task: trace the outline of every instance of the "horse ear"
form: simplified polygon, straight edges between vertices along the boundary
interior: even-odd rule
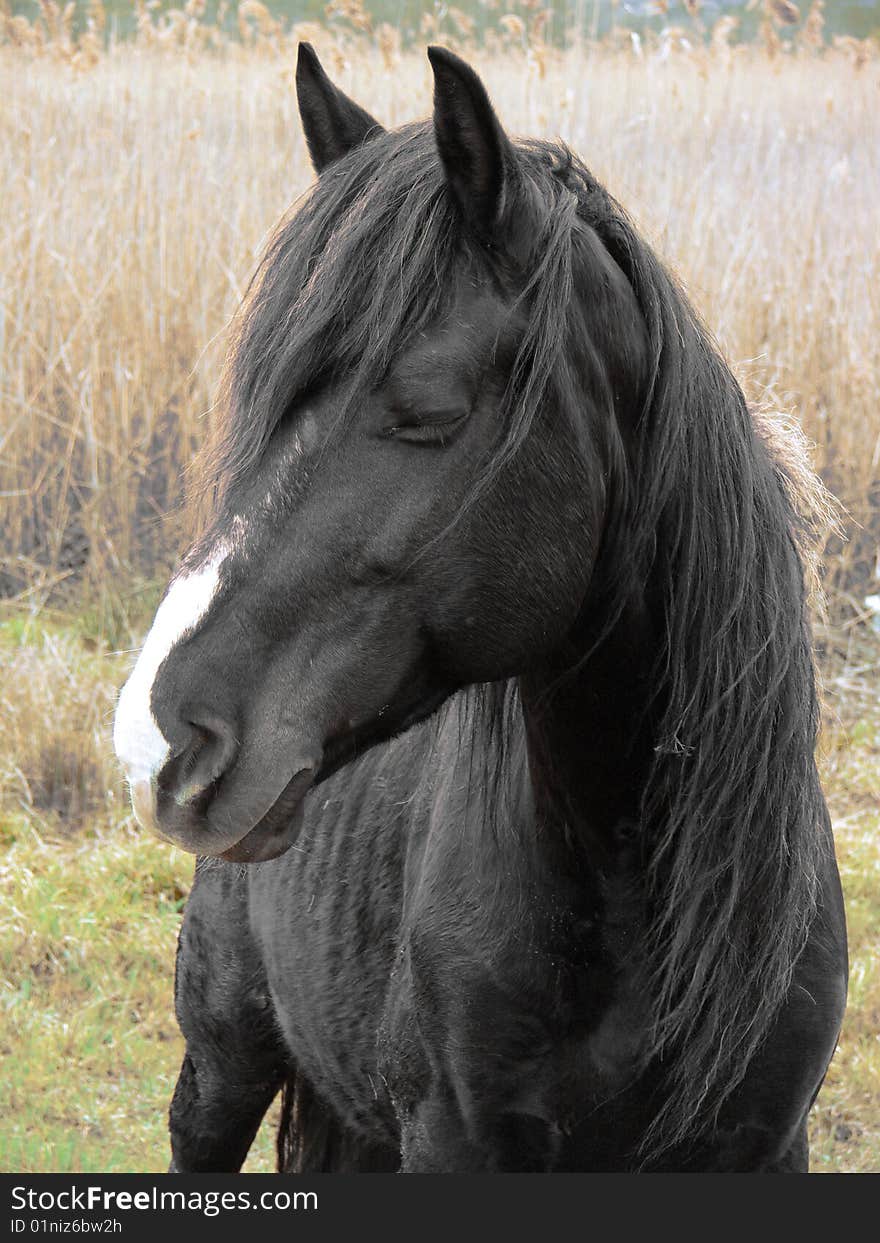
[[[329,165],[363,142],[371,135],[384,132],[383,127],[368,113],[332,84],[324,70],[312,46],[306,42],[300,42],[298,50],[296,81],[298,104],[306,140],[314,169],[319,175]]]
[[[437,145],[449,184],[470,226],[485,239],[489,240],[503,213],[508,165],[512,162],[512,147],[496,116],[483,83],[473,69],[456,55],[442,47],[430,46],[427,53],[434,73],[434,128]]]

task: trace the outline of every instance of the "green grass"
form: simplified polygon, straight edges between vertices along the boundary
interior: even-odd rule
[[[168,1163],[166,1114],[183,1050],[172,1008],[172,975],[177,928],[192,874],[192,859],[136,830],[128,818],[68,837],[37,826],[23,815],[2,821],[0,952],[2,991],[0,995],[0,1049],[6,1067],[0,1089],[0,1169],[38,1171],[157,1171]],[[257,1155],[257,1168],[270,1168],[270,1134]]]
[[[89,618],[72,621],[17,618],[0,623],[0,680],[8,711],[0,720],[0,1055],[0,1170],[80,1172],[160,1171],[169,1159],[166,1116],[183,1049],[173,1012],[172,983],[176,935],[192,872],[192,858],[141,833],[132,823],[119,783],[108,779],[104,751],[114,688],[123,680],[128,657],[111,652],[100,624]],[[844,666],[828,679],[829,719],[822,760],[846,894],[851,947],[851,998],[840,1046],[812,1117],[813,1168],[818,1171],[880,1171],[880,708],[876,656],[855,675]],[[259,1136],[246,1168],[259,1171],[273,1168],[274,1119],[270,1115]],[[59,763],[63,774],[84,787],[58,810],[56,793],[41,806],[39,792],[57,792]],[[65,720],[63,705],[80,714],[84,700],[94,701],[96,726],[83,731],[79,715]],[[45,689],[44,696],[13,693],[21,670]],[[65,738],[76,735],[75,764],[59,754]]]
[[[38,829],[24,816],[3,823],[4,859],[0,874],[4,910],[0,931],[3,976],[0,1017],[7,1072],[0,1090],[0,1165],[3,1169],[108,1171],[161,1168],[164,1153],[162,1116],[173,1082],[178,1041],[169,1002],[169,966],[173,961],[175,929],[189,880],[189,860],[123,826],[85,833],[72,840]]]
[[[822,772],[834,823],[836,843],[846,901],[850,956],[850,981],[847,1013],[839,1045],[812,1117],[812,1167],[818,1171],[880,1172],[880,666],[873,643],[867,661],[852,661],[827,680],[828,726],[822,749]]]

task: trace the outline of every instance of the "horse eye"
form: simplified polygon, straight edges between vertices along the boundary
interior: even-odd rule
[[[433,445],[442,447],[449,442],[468,417],[468,411],[457,411],[431,415],[418,419],[406,415],[407,420],[384,427],[383,433],[385,437],[413,444]]]

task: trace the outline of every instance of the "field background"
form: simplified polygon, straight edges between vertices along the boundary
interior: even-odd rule
[[[389,5],[367,12],[357,0],[270,10],[253,0],[235,7],[69,4],[0,1],[0,786],[0,1170],[160,1170],[168,1161],[165,1115],[182,1053],[170,999],[175,936],[192,871],[190,859],[136,831],[108,745],[113,702],[169,572],[194,526],[187,467],[210,434],[226,331],[269,230],[311,180],[292,87],[297,39],[311,38],[337,81],[389,126],[429,112],[430,76],[422,45],[432,39],[464,51],[483,74],[503,121],[511,132],[563,137],[611,189],[683,280],[753,400],[789,411],[815,446],[814,464],[845,506],[840,530],[823,531],[825,604],[816,611],[816,633],[827,706],[821,757],[846,888],[852,951],[851,1001],[838,1053],[812,1118],[815,1170],[880,1170],[880,633],[868,599],[880,592],[880,233],[880,16],[875,5],[816,4],[802,12],[786,0],[708,8],[697,3],[556,8],[552,22],[537,3],[428,9]],[[248,1168],[271,1169],[271,1127],[263,1128]]]

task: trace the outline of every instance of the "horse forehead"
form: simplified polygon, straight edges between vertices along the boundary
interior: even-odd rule
[[[285,421],[277,430],[270,446],[270,455],[277,468],[294,467],[305,456],[313,452],[318,446],[320,438],[320,427],[316,407],[311,402],[294,408]]]
[[[266,522],[272,523],[293,498],[299,496],[307,478],[306,462],[319,447],[321,436],[319,421],[313,408],[309,405],[292,416],[291,423],[269,448],[241,502],[247,517],[238,513],[231,519],[231,525],[239,524],[233,535],[233,542],[237,551],[242,552],[259,540],[260,533],[266,530]]]
[[[290,482],[300,472],[305,460],[318,449],[321,439],[321,429],[317,413],[313,405],[309,404],[292,411],[284,423],[277,429],[265,451],[262,462],[256,473],[256,480],[262,479],[264,487],[267,476],[271,480],[270,487]]]
[[[319,433],[318,421],[313,409],[309,406],[305,408],[297,421],[297,426],[293,443],[293,448],[297,457],[311,453],[318,447]]]

